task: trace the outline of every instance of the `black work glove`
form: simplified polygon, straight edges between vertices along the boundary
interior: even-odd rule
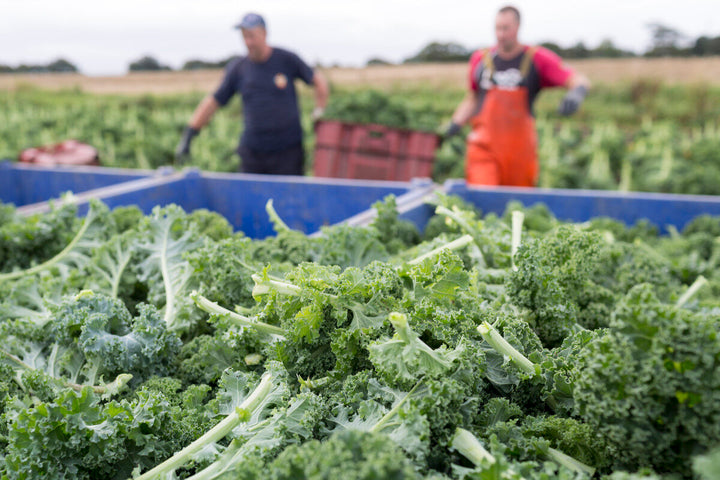
[[[190,152],[190,148],[193,138],[198,135],[199,131],[187,125],[184,130],[179,144],[176,149],[175,156],[176,160],[181,161],[188,157]]]
[[[440,140],[438,148],[442,147],[445,143],[449,144],[453,151],[458,155],[463,155],[464,151],[462,147],[456,141],[450,141],[460,133],[462,129],[461,125],[454,122],[451,122],[448,126],[443,133],[440,134]]]
[[[450,138],[458,134],[461,130],[461,126],[455,122],[451,122],[444,133],[443,137],[446,139]]]
[[[460,133],[462,127],[458,124],[452,121],[445,130],[440,137],[440,146],[447,140],[451,138]]]
[[[558,107],[558,112],[560,115],[567,116],[571,115],[576,112],[583,101],[587,93],[587,88],[584,86],[579,86],[569,90]]]

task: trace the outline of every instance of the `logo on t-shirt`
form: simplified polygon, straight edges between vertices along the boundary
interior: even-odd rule
[[[483,67],[480,73],[480,78],[479,85],[482,90],[491,90],[495,84],[500,89],[512,90],[516,88],[521,84],[523,79],[520,71],[516,68],[512,68],[500,71],[491,71]]]
[[[519,86],[522,81],[522,77],[521,72],[515,68],[511,68],[503,71],[498,71],[494,72],[493,77],[494,82],[499,88],[512,89]]]
[[[282,73],[278,73],[274,76],[274,80],[275,86],[279,89],[285,89],[288,83],[288,79],[287,76]]]

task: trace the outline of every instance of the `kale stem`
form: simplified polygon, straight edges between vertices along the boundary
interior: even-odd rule
[[[676,305],[677,308],[682,308],[702,287],[708,284],[708,282],[705,277],[701,275],[694,282],[682,296],[677,300]]]
[[[439,247],[416,258],[408,262],[409,265],[414,265],[420,263],[426,259],[438,254],[444,250],[452,250],[459,249],[473,242],[473,236],[467,234],[453,241]]]
[[[521,242],[522,231],[522,227],[524,220],[524,213],[516,210],[512,212],[512,225],[511,248],[511,255],[512,269],[516,272],[518,268],[515,263],[515,256],[517,252]]]
[[[268,294],[270,290],[272,286],[281,294],[297,296],[301,293],[302,289],[294,284],[269,278],[265,279],[259,275],[252,275],[251,278],[256,282],[252,292],[253,296]]]
[[[401,407],[420,385],[419,381],[393,408],[389,411],[371,428],[370,432],[380,432],[386,425],[395,414],[399,411]]]
[[[535,364],[516,349],[500,335],[498,331],[487,322],[484,322],[476,328],[485,341],[493,347],[498,352],[510,358],[513,363],[525,373],[532,377],[540,373],[540,366]]]
[[[238,425],[242,422],[244,416],[239,415],[244,412],[252,412],[270,392],[272,388],[272,377],[271,373],[265,373],[257,387],[247,399],[229,415],[199,438],[162,463],[140,476],[136,480],[164,479],[171,472],[188,462],[196,454],[208,445],[218,441],[225,437]]]
[[[191,297],[195,304],[202,310],[211,314],[224,316],[232,321],[237,325],[245,327],[251,327],[261,332],[271,334],[283,336],[285,332],[282,328],[272,325],[256,321],[249,317],[244,316],[220,306],[216,303],[211,301],[197,292],[192,292]]]
[[[483,460],[487,460],[490,464],[495,463],[495,458],[489,453],[472,433],[462,428],[457,428],[454,436],[451,441],[450,446],[464,456],[474,464],[477,466],[481,465]]]
[[[283,221],[274,208],[273,203],[273,199],[269,199],[266,204],[266,211],[270,220],[273,224],[273,227],[276,233],[280,233],[282,231],[291,231],[288,225]]]
[[[548,456],[557,463],[579,473],[585,473],[592,477],[595,472],[595,468],[591,467],[568,455],[560,451],[553,448],[548,448]]]
[[[59,262],[72,251],[82,238],[96,217],[92,209],[91,209],[78,232],[68,245],[59,253],[50,259],[40,264],[25,270],[20,270],[4,274],[0,274],[0,282],[7,280],[11,280],[35,274],[51,267]]]

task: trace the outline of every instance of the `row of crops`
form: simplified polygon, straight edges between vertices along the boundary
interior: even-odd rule
[[[549,187],[720,194],[720,88],[704,86],[664,86],[649,81],[621,86],[595,86],[578,115],[568,119],[558,117],[554,110],[562,95],[560,91],[543,93],[536,107],[541,165],[540,186]],[[0,93],[0,158],[16,158],[21,149],[76,138],[99,148],[102,165],[135,168],[153,168],[174,163],[173,153],[181,132],[202,94],[156,97],[123,97],[88,95],[75,91],[56,93],[28,90]],[[334,91],[326,115],[331,118],[435,131],[448,121],[463,92],[458,90],[440,91],[412,87],[386,90]],[[236,101],[219,113],[194,144],[191,163],[203,169],[217,171],[236,171],[240,161],[235,152],[241,126],[240,104]],[[436,181],[464,176],[464,143],[461,137],[444,144],[437,154],[434,175]],[[307,156],[311,160],[314,140],[309,111],[313,103],[307,92],[303,92],[303,101]],[[313,171],[309,161],[308,174]]]
[[[665,236],[645,221],[630,227],[604,217],[581,224],[560,223],[545,207],[510,204],[503,215],[486,215],[457,198],[439,195],[433,200],[436,212],[423,233],[398,217],[392,196],[376,204],[377,218],[366,226],[334,225],[314,237],[289,229],[269,203],[266,209],[278,235],[251,241],[216,214],[200,210],[188,214],[175,206],[157,207],[147,216],[134,207],[109,208],[93,201],[86,218],[77,218],[75,206],[59,205],[46,214],[22,217],[9,205],[0,206],[0,472],[1,479],[205,479],[592,480],[715,480],[720,473],[720,301],[720,218],[700,217]]]

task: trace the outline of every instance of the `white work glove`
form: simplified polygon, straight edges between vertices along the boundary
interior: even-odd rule
[[[319,107],[315,107],[313,111],[312,110],[311,118],[313,122],[314,123],[321,119],[324,113],[324,108],[317,106]]]

